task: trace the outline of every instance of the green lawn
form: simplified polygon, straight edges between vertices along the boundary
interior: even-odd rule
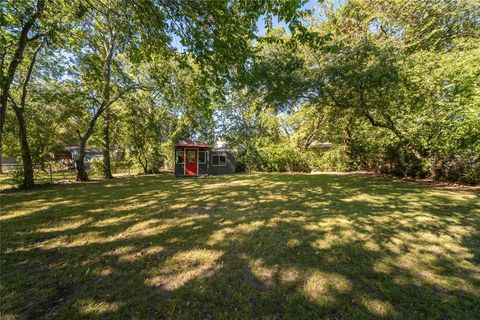
[[[35,183],[38,184],[61,183],[70,181],[75,180],[75,171],[67,171],[53,172],[51,177],[48,172],[40,171],[35,171]],[[10,173],[4,173],[0,175],[0,191],[14,188],[18,187],[21,183],[17,180],[22,178],[21,176],[16,179],[14,174]]]
[[[389,318],[430,319],[480,319],[480,193],[464,191],[454,191],[406,182],[363,176],[296,174],[253,174],[192,179],[177,179],[166,175],[123,178],[109,182],[63,185],[1,194],[1,309],[3,318],[138,318],[206,319],[229,318],[299,319],[304,318],[360,319]]]

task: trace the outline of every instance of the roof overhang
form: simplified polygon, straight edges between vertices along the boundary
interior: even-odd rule
[[[197,140],[180,140],[175,142],[175,146],[178,147],[190,147],[205,148],[209,148],[210,146],[205,142]]]

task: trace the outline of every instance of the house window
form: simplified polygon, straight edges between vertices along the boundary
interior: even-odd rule
[[[212,158],[212,165],[215,166],[226,166],[226,156],[224,155],[213,155]]]
[[[179,150],[181,151],[176,151],[176,163],[179,164],[184,164],[184,154],[183,150]]]
[[[196,162],[195,158],[196,154],[196,151],[194,150],[187,150],[187,159],[188,163],[194,163]]]
[[[199,159],[199,164],[205,164],[206,162],[206,151],[199,151],[198,157]]]

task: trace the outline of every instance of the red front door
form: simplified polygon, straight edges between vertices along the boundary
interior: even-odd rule
[[[185,174],[188,175],[197,175],[197,149],[186,149],[186,170]]]

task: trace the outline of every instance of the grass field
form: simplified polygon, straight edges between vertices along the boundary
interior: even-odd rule
[[[304,319],[308,318],[359,319],[391,318],[408,319],[480,319],[480,193],[465,191],[454,191],[406,182],[363,176],[296,174],[254,174],[191,179],[176,179],[166,175],[123,178],[108,182],[51,186],[28,191],[1,193],[1,310],[3,319],[30,318],[131,318],[214,319],[223,318]]]
[[[38,184],[61,183],[75,180],[75,171],[69,171],[53,172],[51,177],[48,172],[39,171],[41,172],[35,171],[35,183]],[[10,173],[4,173],[0,175],[0,191],[16,188],[22,183],[19,180],[22,176],[16,178],[14,174]]]

